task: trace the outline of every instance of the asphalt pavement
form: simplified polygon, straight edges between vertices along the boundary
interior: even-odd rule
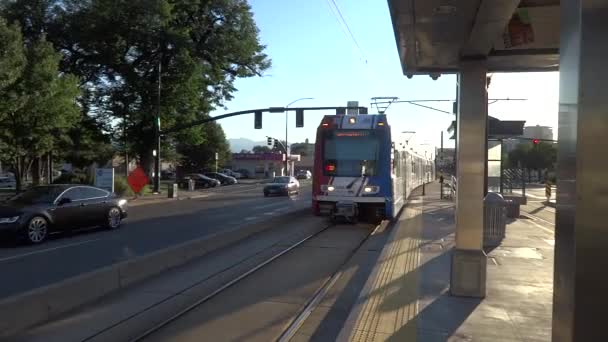
[[[302,181],[299,195],[288,197],[263,197],[262,184],[245,184],[229,186],[209,190],[207,197],[178,201],[167,201],[136,206],[129,208],[129,217],[120,229],[113,231],[98,229],[77,232],[70,236],[59,234],[42,245],[34,246],[16,246],[10,241],[3,241],[0,245],[0,274],[11,281],[0,282],[0,299],[60,281],[74,276],[135,257],[224,230],[233,229],[238,226],[263,221],[273,216],[284,214],[309,207],[311,202],[311,192],[310,181]]]

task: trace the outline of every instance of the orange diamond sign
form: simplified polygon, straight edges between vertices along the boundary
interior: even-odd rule
[[[128,183],[133,191],[133,192],[138,193],[149,183],[149,180],[143,169],[139,166],[137,168],[130,173],[127,179]]]

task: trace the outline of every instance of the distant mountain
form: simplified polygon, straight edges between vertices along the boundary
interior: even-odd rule
[[[228,139],[229,145],[230,143],[230,148],[233,153],[238,153],[243,149],[251,151],[254,146],[259,145],[266,145],[267,141],[259,141],[257,142],[250,139],[244,138],[240,138],[236,139]]]

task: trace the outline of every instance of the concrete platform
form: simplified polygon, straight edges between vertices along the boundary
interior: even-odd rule
[[[553,227],[542,222],[521,218],[508,223],[506,237],[498,247],[487,251],[487,297],[483,299],[454,297],[449,294],[450,263],[454,242],[454,202],[439,200],[439,184],[427,186],[426,196],[414,197],[395,225],[369,278],[338,337],[338,341],[421,341],[425,342],[446,341],[518,341],[538,342],[551,340],[551,322],[553,282]]]

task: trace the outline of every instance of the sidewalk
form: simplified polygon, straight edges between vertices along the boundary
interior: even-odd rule
[[[510,342],[519,341],[538,342],[551,340],[551,323],[553,276],[553,230],[524,219],[517,219],[508,224],[506,237],[500,246],[488,251],[487,282],[487,295],[485,299],[454,297],[449,294],[449,286],[452,250],[454,246],[454,202],[439,200],[439,187],[436,183],[427,186],[426,196],[414,196],[395,227],[393,232],[349,319],[351,327],[348,341],[421,341],[425,342],[446,341],[495,341]]]

